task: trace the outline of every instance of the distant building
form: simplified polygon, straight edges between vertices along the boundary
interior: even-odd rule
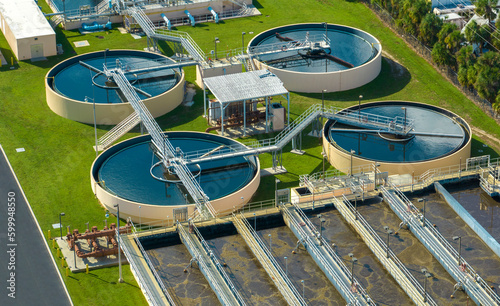
[[[450,9],[458,7],[459,8],[463,8],[472,5],[472,1],[468,0],[432,0],[432,8],[445,9]]]
[[[448,23],[452,23],[456,25],[457,25],[458,29],[462,29],[465,26],[466,22],[465,18],[461,16],[456,13],[450,13],[448,14],[438,15],[438,16],[443,22]]]
[[[18,60],[25,60],[35,58],[41,58],[56,55],[56,34],[37,5],[34,0],[0,0],[0,30],[2,31],[14,54]]]

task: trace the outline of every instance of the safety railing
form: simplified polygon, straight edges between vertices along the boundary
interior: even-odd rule
[[[385,268],[392,276],[409,297],[418,305],[423,303],[425,293],[423,288],[397,256],[387,245],[381,238],[373,228],[356,209],[344,195],[341,201],[334,197],[335,207],[339,210],[348,223],[352,225],[372,252],[379,260]],[[427,303],[430,305],[437,305],[431,297],[427,296]]]
[[[484,280],[477,273],[467,262],[463,257],[459,257],[458,253],[432,224],[429,220],[423,217],[418,210],[408,199],[395,185],[390,185],[392,192],[384,187],[380,189],[391,208],[404,222],[408,222],[410,228],[415,235],[426,247],[458,283],[476,303],[483,305],[489,305],[500,304],[500,298]],[[458,263],[457,258],[460,258],[460,266]],[[421,224],[425,223],[425,227]]]
[[[285,299],[290,305],[306,305],[306,303],[281,267],[275,259],[271,252],[248,221],[242,212],[239,216],[233,213],[232,215],[234,224],[239,230],[239,232],[245,239],[252,251],[257,253],[256,256],[274,282]]]
[[[344,299],[351,305],[359,305],[368,304],[375,305],[368,296],[356,296],[351,290],[351,285],[347,283],[347,277],[353,277],[347,269],[347,274],[343,275],[339,274],[334,268],[330,262],[321,251],[316,243],[312,238],[318,239],[318,235],[310,236],[312,235],[307,234],[303,228],[289,210],[285,203],[279,206],[279,207],[285,218],[291,223],[291,227],[295,228],[300,237],[298,237],[301,244],[303,244],[313,257],[317,258],[318,262],[317,263],[327,275],[331,279],[332,283],[337,289]],[[353,278],[354,283],[357,284],[358,288],[361,287],[361,283],[355,278]],[[327,244],[325,240],[323,244]]]
[[[318,231],[316,227],[297,204],[293,203],[293,206],[301,219],[307,226],[315,235],[321,242],[321,246],[326,249],[327,254],[333,258],[336,264],[341,270],[343,274],[347,276],[347,278],[353,277],[350,271],[344,263],[341,257],[336,254],[338,253],[334,251],[329,244],[324,238],[323,236],[319,235]],[[360,293],[363,298],[367,301],[369,305],[376,305],[369,296],[365,288],[359,285],[357,289]]]
[[[122,70],[119,66],[119,61],[117,60],[117,67],[111,70],[104,66],[104,71],[107,76],[112,77],[115,82],[118,86],[131,105],[138,114],[152,138],[152,142],[156,148],[161,157],[163,162],[167,168],[175,170],[175,174],[179,177],[188,192],[194,200],[198,210],[201,214],[203,218],[208,218],[209,216],[216,217],[217,213],[212,206],[207,196],[204,192],[196,179],[188,168],[183,158],[184,155],[180,148],[174,148],[170,142],[165,136],[159,126],[141,100],[135,91],[134,87],[129,83]]]
[[[154,289],[150,288],[150,282],[146,281],[143,275],[144,272],[140,270],[136,261],[136,257],[132,255],[117,229],[116,230],[115,237],[119,240],[119,244],[129,262],[130,266],[133,271],[135,276],[139,278],[138,283],[143,287],[149,302],[154,305],[163,305],[163,301],[155,298],[156,295],[152,293]],[[164,285],[156,270],[156,269],[150,260],[148,255],[143,248],[138,238],[135,234],[135,230],[132,224],[132,232],[134,236],[134,240],[137,245],[142,256],[144,258],[149,269],[153,274],[156,282],[161,288],[163,293],[167,299],[170,305],[176,305],[172,298],[168,291]]]
[[[183,225],[179,222],[177,222],[177,228],[180,235],[181,239],[186,245],[198,263],[200,269],[206,277],[208,281],[213,288],[217,296],[220,298],[223,305],[233,305],[236,298],[238,305],[245,305],[245,303],[237,291],[210,248],[197,229],[193,222],[188,225],[195,230],[194,234],[201,242],[202,247],[209,257],[211,262],[216,266],[216,271],[210,268],[210,264],[206,260],[206,256],[200,253],[200,249],[192,240],[193,236],[187,233]],[[234,297],[229,296],[225,288],[229,288]],[[221,280],[225,282],[225,284],[220,283]],[[221,276],[221,278],[217,276]]]

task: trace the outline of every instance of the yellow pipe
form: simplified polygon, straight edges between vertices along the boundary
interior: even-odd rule
[[[48,230],[48,239],[51,239],[51,232],[52,231]]]
[[[86,274],[90,273],[89,272],[89,267],[87,263],[86,265]]]

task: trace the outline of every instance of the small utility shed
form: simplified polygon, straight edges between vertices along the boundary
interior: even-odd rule
[[[37,5],[34,0],[0,0],[0,27],[15,56],[20,60],[24,60],[52,56],[57,54],[56,45],[56,34]]]
[[[283,85],[282,81],[274,74],[267,70],[257,70],[253,71],[211,77],[203,79],[204,85],[204,113],[206,118],[207,114],[207,109],[206,88],[214,95],[218,102],[221,110],[220,114],[221,122],[221,134],[224,135],[224,115],[226,107],[231,103],[243,101],[243,113],[244,135],[246,135],[246,101],[249,100],[263,98],[265,99],[266,132],[269,132],[269,122],[270,102],[269,97],[276,96],[283,96],[287,101],[287,106],[288,114],[287,118],[289,126],[290,120],[290,95],[288,91]]]

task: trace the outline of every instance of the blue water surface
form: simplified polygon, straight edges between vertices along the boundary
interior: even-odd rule
[[[104,86],[107,80],[105,76],[92,71],[78,63],[73,63],[56,74],[54,81],[54,89],[60,94],[72,99],[83,101],[86,99],[91,103],[94,98],[96,103],[123,103],[123,98],[119,90],[110,88],[102,88],[96,85]],[[165,69],[165,70],[136,74],[128,74],[126,75],[132,85],[144,91],[154,97],[170,89],[176,85],[178,80],[174,69]],[[141,67],[147,62],[151,62],[151,66],[155,65],[155,59],[129,55],[111,56],[108,55],[105,60],[102,56],[84,60],[82,61],[102,71],[105,61],[107,65],[113,66],[118,58],[123,66],[130,65],[134,65],[134,63],[140,63]],[[145,99],[149,97],[137,91],[137,93],[141,99]],[[112,84],[113,88],[117,86]],[[91,81],[94,79],[95,84]]]
[[[398,142],[386,140],[375,133],[339,132],[335,131],[335,124],[330,131],[330,140],[336,142],[336,144],[348,152],[355,150],[354,154],[364,158],[381,161],[392,162],[413,162],[426,160],[436,158],[451,153],[460,147],[464,141],[465,133],[462,127],[449,117],[445,115],[429,109],[410,106],[406,106],[408,120],[414,119],[414,132],[444,133],[445,134],[461,135],[464,137],[446,137],[424,136],[418,135],[406,142]],[[404,110],[399,106],[379,106],[370,108],[363,108],[361,112],[376,114],[389,117],[404,117]]]
[[[141,203],[159,205],[178,205],[186,203],[185,192],[176,184],[159,181],[151,176],[150,169],[159,160],[153,154],[150,148],[150,141],[145,141],[122,149],[107,159],[102,165],[98,172],[99,180],[103,181],[106,189],[122,198]],[[201,187],[211,200],[223,197],[236,191],[251,181],[257,168],[244,157],[233,158],[201,163],[201,174],[197,179]],[[222,144],[217,142],[203,139],[181,138],[169,139],[174,147],[179,147],[185,152],[217,148]],[[214,168],[224,167],[223,171],[214,171]],[[236,164],[245,164],[240,167],[231,168]],[[155,171],[155,175],[161,176],[161,171]],[[193,173],[197,172],[193,166]]]

